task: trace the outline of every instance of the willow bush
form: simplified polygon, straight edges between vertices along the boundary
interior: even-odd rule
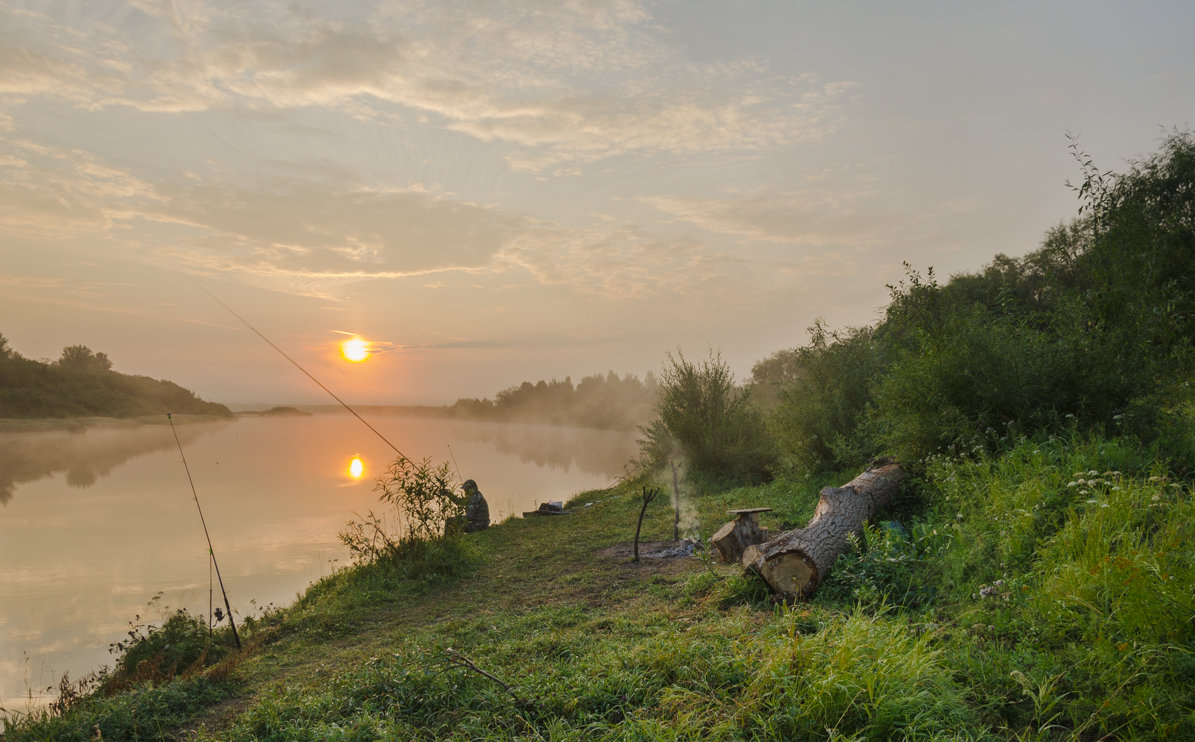
[[[653,420],[641,429],[640,447],[643,461],[649,469],[662,467],[671,459],[681,458],[687,463],[689,477],[721,484],[759,482],[771,479],[770,471],[776,460],[774,444],[767,432],[763,413],[752,403],[749,390],[736,385],[731,369],[720,356],[712,352],[707,359],[698,364],[690,361],[678,352],[677,356],[667,355],[668,361],[660,376],[660,396]]]

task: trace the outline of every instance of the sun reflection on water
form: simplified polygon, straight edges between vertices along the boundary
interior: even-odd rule
[[[355,480],[359,480],[364,476],[365,470],[364,462],[360,456],[354,456],[351,460],[348,466],[347,473],[350,478]]]

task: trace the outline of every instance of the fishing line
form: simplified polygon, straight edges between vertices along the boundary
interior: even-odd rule
[[[220,305],[260,338],[281,355],[328,394],[391,448],[402,459],[414,463],[411,459],[402,452],[381,433],[362,417],[355,410],[304,368],[290,356],[225,303],[190,276],[187,277],[201,290]]]
[[[456,461],[454,452],[453,452],[450,444],[446,444],[450,454],[450,458],[452,459],[454,467],[456,470],[459,480],[464,481],[460,471],[459,466]]]
[[[196,489],[192,479],[182,446],[176,430],[173,424],[171,413],[167,413],[168,421],[175,438],[193,494],[204,532],[209,548],[210,563],[215,569],[216,576],[220,586],[237,650],[241,649],[241,643],[236,629],[231,607],[222,580],[219,568],[214,553],[210,537],[198,498]]]

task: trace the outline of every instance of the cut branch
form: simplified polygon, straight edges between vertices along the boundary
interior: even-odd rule
[[[868,469],[840,488],[828,487],[823,489],[813,517],[804,528],[783,532],[768,542],[746,547],[742,556],[742,563],[747,570],[763,579],[777,596],[787,601],[806,599],[817,589],[840,554],[847,548],[847,534],[861,532],[864,523],[872,519],[878,510],[886,505],[898,491],[905,474],[898,464],[888,463]]]
[[[517,706],[524,708],[532,707],[534,703],[519,696],[511,686],[498,677],[476,665],[472,660],[455,649],[449,648],[446,652],[446,662],[451,667],[458,667],[481,675],[498,684],[511,696]]]

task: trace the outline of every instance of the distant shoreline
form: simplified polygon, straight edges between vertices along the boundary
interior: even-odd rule
[[[159,415],[146,415],[124,418],[97,416],[74,417],[32,418],[0,418],[0,432],[28,432],[74,430],[83,430],[91,428],[129,428],[144,425],[164,425],[169,422],[164,414]],[[179,414],[172,414],[170,420],[178,424],[188,424],[221,421],[229,421],[229,417],[221,415]]]

